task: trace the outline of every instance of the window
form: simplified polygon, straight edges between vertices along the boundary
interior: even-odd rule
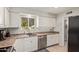
[[[28,26],[28,18],[22,17],[21,20],[21,26],[22,28],[26,28],[27,30]]]
[[[29,18],[29,27],[33,26],[34,24],[34,18]]]
[[[30,27],[38,26],[37,25],[37,16],[29,15],[22,15],[21,18],[21,27],[27,29]]]

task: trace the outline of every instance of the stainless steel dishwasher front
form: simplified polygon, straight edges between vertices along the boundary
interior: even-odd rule
[[[47,35],[41,35],[39,36],[38,37],[38,49],[42,49],[46,47],[47,47]]]

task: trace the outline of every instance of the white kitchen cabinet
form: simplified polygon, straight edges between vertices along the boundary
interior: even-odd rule
[[[58,34],[54,34],[52,35],[47,35],[47,46],[52,46],[50,45],[58,44]]]
[[[18,13],[15,13],[11,12],[10,15],[10,26],[13,27],[19,27],[21,24],[21,19]]]
[[[9,27],[10,26],[10,22],[9,15],[10,17],[9,13],[9,9],[7,8],[5,8],[5,18],[4,16],[5,20],[5,27]]]
[[[24,50],[24,39],[26,38],[22,38],[20,39],[16,39],[16,40],[13,46],[14,46],[14,47],[17,53],[18,52],[23,52]]]
[[[26,52],[30,51],[34,51],[37,50],[38,46],[38,40],[36,36],[32,37],[30,37],[25,39],[24,48],[25,53]]]
[[[4,26],[4,8],[2,7],[0,7],[0,27]]]
[[[26,38],[16,39],[15,43],[13,44],[15,45],[13,45],[17,53],[18,52],[27,52],[37,50],[38,42],[38,40],[36,36],[32,37],[30,37]]]
[[[9,12],[8,8],[0,7],[0,28],[9,27]]]

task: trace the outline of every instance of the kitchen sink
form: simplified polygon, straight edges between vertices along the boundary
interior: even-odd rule
[[[26,38],[34,36],[36,36],[36,34],[34,33],[25,33],[27,34],[17,35],[14,37],[17,39],[22,38]]]
[[[33,33],[28,33],[26,34],[30,37],[31,36],[35,36],[37,34]]]

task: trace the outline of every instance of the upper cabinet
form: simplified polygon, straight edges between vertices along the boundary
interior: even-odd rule
[[[10,12],[10,26],[13,27],[20,27],[21,20],[20,19],[20,15],[18,13]]]
[[[9,27],[10,26],[10,22],[9,15],[10,17],[9,13],[10,15],[9,10],[8,8],[5,8],[5,18],[4,16],[5,20],[5,27]]]
[[[3,27],[4,25],[4,8],[2,7],[0,7],[0,27]]]
[[[9,27],[9,12],[8,8],[0,7],[0,28],[3,27],[4,28],[5,27]]]

